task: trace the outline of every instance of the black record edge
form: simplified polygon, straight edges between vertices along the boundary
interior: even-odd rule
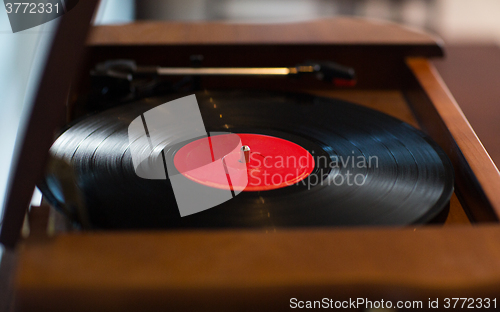
[[[429,209],[428,213],[424,215],[420,218],[414,221],[413,224],[419,224],[431,222],[438,217],[444,208],[449,205],[452,196],[454,192],[454,185],[455,175],[452,163],[448,156],[440,146],[433,140],[427,134],[420,130],[415,128],[416,130],[420,132],[423,138],[435,149],[442,161],[445,169],[445,175],[450,178],[445,181],[444,189],[449,191],[441,193],[441,196],[435,204],[434,206]]]

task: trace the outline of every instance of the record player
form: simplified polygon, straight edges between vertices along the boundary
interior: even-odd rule
[[[80,311],[141,310],[278,310],[290,308],[291,299],[308,300],[364,298],[368,300],[421,300],[426,308],[430,298],[494,298],[500,287],[500,230],[497,223],[500,212],[500,174],[428,58],[444,56],[442,42],[433,36],[390,23],[350,18],[340,18],[284,24],[256,24],[152,22],[92,27],[87,35],[84,25],[89,22],[96,1],[88,1],[65,15],[44,75],[23,146],[2,231],[2,244],[17,248],[16,308],[20,310]],[[148,110],[195,93],[207,132],[228,130],[224,135],[192,136],[188,141],[163,146],[157,154],[167,170],[162,179],[147,183],[123,170],[132,141],[121,141],[135,120],[144,122],[146,147],[155,130],[147,129]],[[355,163],[362,177],[373,179],[369,193],[335,185],[309,190],[273,182],[239,188],[229,171],[252,165],[248,155],[263,155],[263,161],[276,150],[277,155],[298,155],[315,159],[290,179],[296,184],[320,169],[320,157],[325,152],[329,163],[328,176],[332,176],[332,159],[359,156],[349,144],[357,147],[360,155],[383,155],[381,176]],[[214,208],[185,217],[161,213],[167,199],[158,184],[171,179],[171,167],[190,185],[220,189],[234,196]],[[235,132],[238,137],[235,154],[227,150],[218,157],[231,180],[229,190],[221,186],[216,173],[181,168],[200,147],[228,141]],[[45,203],[29,213],[30,236],[17,241],[33,183],[44,186]],[[152,69],[155,77],[167,73],[166,83],[133,85],[128,76],[149,75]],[[70,162],[81,174],[69,170],[58,155],[71,155]],[[279,70],[288,70],[287,75],[303,72],[298,79],[277,78]],[[86,181],[81,194],[70,187],[74,179]],[[186,76],[191,89],[171,91]],[[78,70],[78,54],[86,36],[85,52]],[[101,97],[81,100],[97,87]],[[330,82],[320,81],[306,71],[312,71]],[[66,114],[66,125],[61,130],[60,115]],[[57,129],[61,132],[55,143],[52,135]],[[122,100],[131,94],[141,98]],[[167,146],[176,146],[170,156]],[[59,183],[50,185],[51,176]]]

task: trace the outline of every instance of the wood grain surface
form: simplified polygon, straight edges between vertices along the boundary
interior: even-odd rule
[[[20,311],[114,311],[139,309],[144,312],[157,309],[222,311],[231,310],[284,310],[292,297],[308,300],[327,298],[346,299],[351,296],[364,297],[374,300],[425,300],[430,297],[475,297],[496,296],[500,290],[500,229],[496,226],[444,228],[431,226],[411,228],[317,229],[284,230],[268,233],[260,231],[204,231],[150,232],[67,234],[25,245],[21,252],[20,270],[17,279],[17,305]]]
[[[412,45],[434,46],[442,44],[441,40],[426,33],[404,27],[390,22],[352,18],[343,18],[339,17],[310,21],[291,23],[263,24],[252,24],[217,22],[138,22],[131,24],[98,26],[94,28],[88,40],[88,44],[93,45],[155,45],[212,44],[284,44],[288,43],[301,44],[354,44],[399,45],[403,44]]]

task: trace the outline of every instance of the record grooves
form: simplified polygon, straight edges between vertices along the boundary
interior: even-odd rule
[[[185,217],[180,217],[169,179],[161,180],[149,180],[138,177],[133,169],[127,134],[128,125],[139,115],[159,105],[182,96],[178,95],[149,99],[109,109],[76,122],[59,137],[51,148],[51,157],[67,161],[74,168],[77,186],[83,195],[91,224],[96,228],[118,229],[129,228],[251,228],[314,226],[402,225],[428,222],[447,206],[453,190],[453,169],[449,160],[440,147],[422,132],[399,120],[373,110],[339,100],[302,94],[240,91],[201,92],[196,95],[207,132],[219,132],[244,133],[269,136],[289,141],[308,151],[314,158],[314,165],[308,177],[293,185],[264,191],[247,191],[213,208]],[[67,205],[56,175],[50,173],[40,187],[48,200],[57,207]],[[176,153],[194,139],[178,144],[167,145],[163,151],[167,161],[173,161]]]

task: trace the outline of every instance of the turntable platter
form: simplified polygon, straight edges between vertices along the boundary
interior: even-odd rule
[[[152,98],[109,109],[76,122],[60,135],[51,148],[51,157],[67,161],[75,170],[76,184],[84,198],[92,227],[99,228],[240,228],[246,227],[271,228],[306,226],[403,225],[428,222],[447,206],[453,190],[453,169],[444,151],[424,133],[401,121],[376,111],[340,100],[303,94],[241,91],[208,91],[195,94],[207,133],[223,132],[239,135],[244,146],[247,141],[253,155],[268,155],[273,164],[268,174],[276,173],[279,156],[282,160],[281,165],[292,156],[312,157],[308,164],[288,162],[286,170],[295,171],[285,185],[281,176],[259,186],[249,183],[245,191],[213,208],[184,217],[180,216],[170,179],[145,179],[138,176],[133,168],[127,131],[131,122],[143,113],[183,95]],[[191,140],[169,143],[167,138],[162,152],[168,161],[173,162],[179,172],[183,172],[182,163],[193,163],[192,153],[202,141]],[[40,186],[47,199],[57,206],[65,205],[64,195],[56,184],[47,179]],[[209,190],[218,187],[209,173],[201,172],[201,176],[182,174],[186,184]],[[269,146],[278,146],[271,158]]]

